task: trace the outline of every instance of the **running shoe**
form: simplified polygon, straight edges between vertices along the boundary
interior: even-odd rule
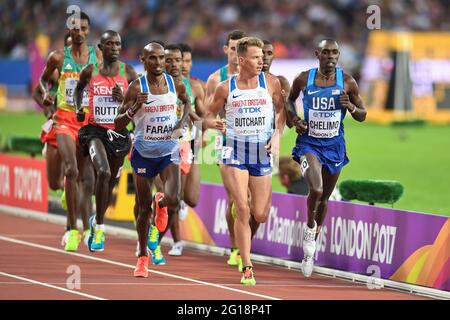
[[[138,257],[138,259],[135,270],[134,271],[134,277],[142,277],[147,278],[148,276],[148,269],[149,257],[147,256],[140,256],[142,257]]]
[[[91,244],[90,245],[90,250],[94,252],[97,252],[104,251],[104,247],[105,239],[104,230],[100,229],[95,229],[93,240]]]
[[[94,224],[95,220],[95,215],[92,215],[89,219],[89,232],[88,243],[87,248],[88,246],[89,251],[94,252],[94,251],[91,246],[92,246],[93,240],[94,240],[95,228]]]
[[[150,250],[154,250],[157,248],[159,241],[159,232],[157,228],[152,224],[151,223],[150,227],[147,244],[148,249]]]
[[[168,253],[171,256],[181,256],[182,254],[183,246],[181,241],[177,241],[179,242],[175,242],[171,249]]]
[[[309,257],[313,257],[316,250],[316,237],[317,223],[315,222],[314,221],[315,225],[313,228],[309,228],[307,225],[304,233],[303,244],[304,257],[306,258]]]
[[[227,264],[231,266],[235,266],[238,265],[237,257],[239,254],[239,250],[236,248],[232,249],[231,250],[231,251],[229,259],[227,260]]]
[[[68,240],[69,235],[70,231],[68,230],[66,230],[61,240],[61,245],[64,246],[65,246]]]
[[[75,229],[71,230],[70,230],[68,235],[67,242],[65,245],[65,251],[77,251],[79,242],[79,231]]]
[[[166,261],[164,257],[163,256],[160,245],[158,245],[155,250],[151,251],[152,255],[152,263],[155,265],[165,265],[166,263]]]
[[[180,221],[184,221],[186,218],[188,214],[188,207],[186,203],[182,200],[180,202],[179,219]]]
[[[256,281],[254,275],[252,266],[246,266],[245,268],[244,266],[243,274],[241,280],[241,284],[246,285],[256,285]]]
[[[154,197],[155,205],[156,216],[155,219],[155,224],[157,228],[160,232],[164,232],[166,230],[168,222],[168,211],[167,206],[162,208],[159,207],[159,203],[160,201],[164,196],[164,194],[160,192],[157,192]]]
[[[302,272],[305,277],[310,277],[313,271],[314,264],[314,260],[313,257],[305,257],[302,261],[301,268]]]

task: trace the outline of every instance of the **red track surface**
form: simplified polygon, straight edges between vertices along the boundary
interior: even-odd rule
[[[168,263],[164,266],[150,266],[149,279],[135,278],[132,275],[136,260],[134,255],[136,242],[107,235],[105,252],[91,254],[81,242],[78,253],[66,253],[60,245],[62,226],[0,213],[0,299],[150,299],[169,299],[173,300],[198,299],[206,300],[215,299],[225,300],[286,299],[389,299],[425,299],[424,297],[387,289],[370,290],[363,284],[316,275],[306,279],[300,272],[280,267],[254,263],[257,286],[251,287],[239,285],[240,275],[236,269],[226,265],[226,257],[218,256],[185,249],[182,257],[171,257],[167,255],[168,247],[162,247]],[[72,275],[66,272],[69,266],[79,266],[81,273],[81,288],[72,290],[67,288],[66,281]]]

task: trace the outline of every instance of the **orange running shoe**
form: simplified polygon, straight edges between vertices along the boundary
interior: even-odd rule
[[[149,256],[140,256],[142,257],[138,257],[138,259],[136,267],[134,271],[134,277],[142,277],[147,278],[148,276],[148,270]]]
[[[159,231],[159,232],[163,232],[166,230],[168,222],[168,211],[167,207],[160,208],[159,206],[159,202],[164,196],[164,194],[160,192],[157,192],[154,197],[155,205],[156,210],[155,225]]]

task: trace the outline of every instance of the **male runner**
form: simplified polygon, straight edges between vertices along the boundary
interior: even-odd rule
[[[103,57],[103,64],[90,64],[82,70],[79,81],[75,90],[75,102],[77,109],[77,119],[84,122],[85,114],[82,107],[83,92],[88,84],[89,106],[89,123],[79,130],[78,137],[85,156],[89,155],[96,173],[97,181],[95,190],[96,206],[96,215],[91,217],[89,221],[90,227],[90,234],[88,242],[88,249],[93,252],[98,251],[103,251],[105,238],[104,234],[105,228],[103,222],[105,213],[112,197],[112,191],[118,180],[124,160],[131,147],[131,141],[128,130],[126,128],[119,132],[114,130],[114,122],[118,108],[122,102],[129,83],[137,78],[137,74],[132,67],[119,60],[121,49],[121,37],[116,31],[108,30],[101,35],[99,47]]]
[[[214,97],[214,95],[216,88],[219,83],[229,79],[233,75],[237,74],[239,71],[239,67],[236,49],[237,42],[245,36],[244,32],[240,30],[234,30],[227,35],[226,42],[223,48],[224,52],[227,56],[228,63],[224,66],[210,75],[207,81],[207,88],[206,92],[205,105],[209,105]],[[221,162],[221,156],[223,141],[223,137],[220,133],[216,138],[215,147],[216,145],[216,160],[217,158],[222,180],[228,197],[226,212],[226,219],[230,237],[231,247],[230,256],[227,262],[228,265],[234,266],[238,266],[242,263],[236,243],[234,232],[234,220],[232,212],[233,204],[229,186],[233,181],[225,173],[224,165]],[[219,116],[223,117],[223,113]]]
[[[302,171],[310,189],[307,201],[308,219],[303,241],[304,258],[302,262],[302,272],[307,278],[312,274],[314,262],[313,258],[316,248],[316,239],[319,233],[327,211],[328,200],[334,189],[341,170],[349,161],[346,152],[343,120],[348,110],[355,120],[362,122],[366,117],[366,111],[362,101],[356,81],[349,75],[344,73],[342,69],[336,66],[339,58],[339,45],[335,40],[326,39],[319,42],[315,54],[319,62],[319,67],[301,73],[295,78],[288,98],[287,111],[292,122],[295,126],[298,134],[295,146],[292,151],[293,159],[300,163]],[[303,92],[304,121],[296,114],[295,103],[301,91]]]
[[[180,183],[179,148],[178,140],[181,136],[180,132],[186,121],[191,107],[184,85],[174,83],[173,78],[163,72],[165,60],[164,49],[160,44],[150,43],[144,47],[141,58],[147,73],[131,83],[115,121],[116,130],[122,130],[132,119],[136,126],[135,139],[131,159],[132,167],[136,174],[135,186],[138,199],[139,212],[137,220],[137,229],[140,246],[140,252],[134,273],[134,277],[148,277],[148,264],[149,260],[147,246],[149,226],[151,219],[151,191],[154,178],[159,174],[164,184],[164,194],[157,192],[154,198],[155,206],[155,224],[160,232],[164,232],[167,227],[168,209],[171,215],[179,207],[180,195]],[[152,254],[152,260],[154,264],[163,264],[160,246]],[[185,106],[181,119],[177,119],[177,99],[181,100]]]
[[[190,72],[193,66],[192,49],[188,44],[184,43],[180,43],[177,45],[181,48],[183,56],[182,72],[183,76],[191,80],[198,81],[200,84],[204,92],[206,92],[206,82],[205,82],[198,78],[191,75]]]
[[[197,121],[201,121],[201,117],[204,113],[203,101],[204,97],[203,89],[198,81],[192,80],[182,75],[183,54],[181,48],[177,45],[167,45],[165,48],[165,66],[166,72],[172,76],[176,84],[183,83],[186,89],[191,104],[192,110],[190,110],[190,119],[183,129],[183,136],[180,141],[181,169],[181,199],[180,212],[184,202],[191,207],[196,207],[199,198],[200,178],[198,164],[193,160],[194,156],[193,153],[197,130],[193,125]],[[181,256],[183,247],[180,240],[179,221],[179,212],[175,211],[173,216],[169,216],[169,224],[174,243],[172,248],[168,253],[172,256]],[[184,107],[180,102],[179,107],[180,110]],[[164,234],[161,234],[160,240]]]
[[[75,112],[74,99],[74,91],[82,68],[87,65],[96,63],[102,54],[93,47],[86,44],[86,39],[89,33],[90,20],[87,14],[81,12],[79,17],[71,17],[74,27],[69,30],[72,41],[72,45],[61,50],[56,50],[49,55],[46,66],[40,80],[41,89],[44,93],[44,103],[49,104],[52,100],[51,95],[48,89],[48,84],[54,71],[59,70],[57,98],[57,110],[53,118],[56,134],[58,149],[64,164],[65,188],[70,231],[65,246],[65,251],[77,251],[79,234],[76,226],[77,212],[81,212],[86,237],[88,233],[88,218],[92,208],[91,196],[94,188],[94,173],[85,174],[85,170],[93,170],[91,164],[85,165],[78,143],[78,130],[84,124],[77,121]],[[83,97],[82,107],[88,107],[87,93]],[[78,189],[77,180],[83,185]]]
[[[261,223],[267,220],[271,204],[272,190],[272,166],[269,153],[277,153],[281,134],[284,127],[284,103],[279,80],[272,74],[262,72],[263,60],[263,43],[260,39],[253,37],[245,37],[237,42],[237,50],[240,73],[221,83],[217,86],[212,103],[208,107],[209,116],[204,123],[206,128],[216,128],[225,132],[226,138],[222,150],[222,160],[224,164],[225,173],[233,183],[229,185],[231,195],[236,207],[235,236],[243,264],[242,284],[256,285],[250,258],[251,242],[250,215],[254,216],[255,220]],[[224,108],[226,124],[221,120],[213,119]],[[275,105],[275,132],[273,129],[274,107]],[[249,202],[248,191],[252,196]]]
[[[64,178],[62,161],[57,148],[56,135],[52,117],[56,110],[56,100],[55,98],[58,87],[59,70],[55,70],[51,76],[50,82],[51,82],[50,96],[44,105],[44,93],[40,85],[38,84],[33,91],[32,96],[36,103],[43,109],[43,113],[47,120],[42,127],[41,136],[41,141],[44,145],[43,154],[46,160],[46,169],[49,188],[55,190],[64,189],[63,178]],[[64,47],[71,46],[72,40],[69,33],[67,33],[64,38]],[[52,104],[48,104],[51,100]]]

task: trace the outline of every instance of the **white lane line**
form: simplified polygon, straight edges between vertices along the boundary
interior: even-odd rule
[[[74,252],[69,252],[51,247],[43,245],[36,244],[15,239],[3,236],[0,235],[0,240],[14,243],[45,250],[64,254],[71,255],[90,260],[98,261],[127,268],[130,268],[134,270],[135,266],[111,260],[96,257],[78,253]],[[281,300],[280,298],[259,294],[237,289],[224,286],[217,284],[211,283],[190,278],[176,275],[172,274],[149,269],[149,272],[163,276],[200,284],[214,287],[239,293],[271,300]]]
[[[96,300],[106,300],[106,299],[99,297],[68,289],[52,285],[47,283],[41,282],[27,278],[22,277],[0,271],[0,275],[17,279],[28,282],[33,284],[51,288],[70,293]]]
[[[204,284],[190,283],[178,283],[154,282],[149,283],[123,282],[81,282],[79,284],[84,286],[89,285],[122,286],[186,286],[201,286]],[[318,285],[284,284],[260,284],[259,282],[258,287],[301,287],[324,288],[349,288],[353,289],[356,288],[360,288],[364,289],[364,287],[360,285],[351,286],[347,285]],[[4,282],[0,282],[0,285],[31,285],[28,283],[11,281],[9,282],[2,281]],[[240,284],[232,283],[222,283],[217,285],[228,286],[233,286],[240,287]],[[59,285],[64,285],[67,283],[57,282],[48,282],[48,284]]]

